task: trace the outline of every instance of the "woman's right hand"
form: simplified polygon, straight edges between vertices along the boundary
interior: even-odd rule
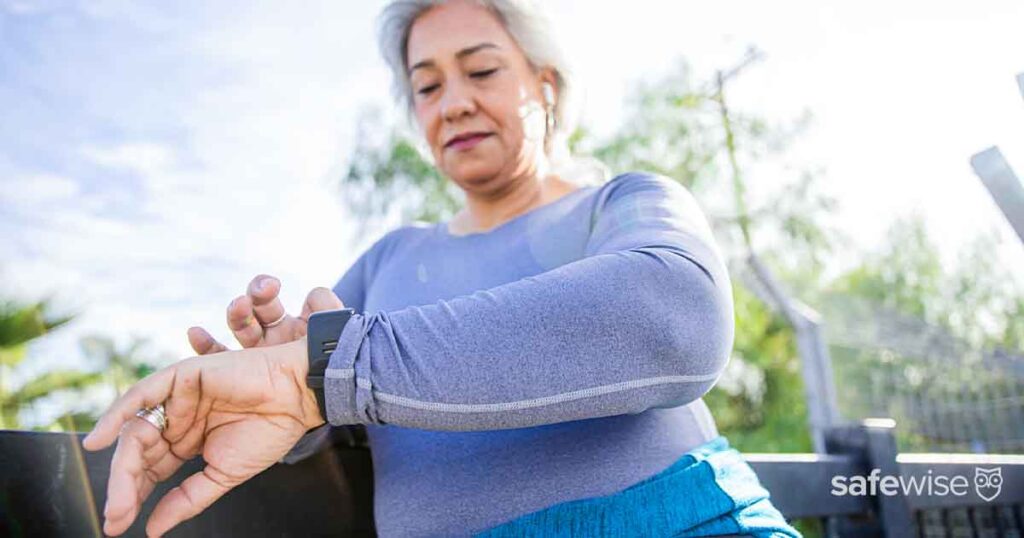
[[[279,298],[281,283],[276,277],[260,274],[253,278],[247,287],[246,293],[234,299],[227,307],[227,323],[242,348],[260,347],[290,342],[305,336],[308,317],[314,312],[344,308],[341,300],[329,289],[321,287],[314,288],[307,296],[300,315],[296,317],[288,314]],[[219,342],[206,330],[199,326],[188,329],[188,337],[190,344],[197,354],[202,355],[227,351],[227,347]],[[277,321],[282,321],[270,328],[263,326]]]

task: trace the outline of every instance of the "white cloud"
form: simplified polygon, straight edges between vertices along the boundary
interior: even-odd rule
[[[50,204],[66,202],[80,192],[80,187],[73,179],[55,174],[41,173],[12,179],[6,179],[4,188],[0,190],[0,201],[9,205],[43,206]]]
[[[113,168],[127,169],[145,175],[153,175],[161,172],[173,164],[173,149],[164,144],[148,142],[127,142],[108,147],[88,146],[82,148],[81,153],[89,160],[98,165]]]

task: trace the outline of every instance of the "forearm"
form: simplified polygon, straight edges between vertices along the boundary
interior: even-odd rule
[[[481,430],[522,427],[637,412],[650,408],[680,406],[701,397],[713,384],[728,358],[733,336],[733,314],[727,274],[717,268],[707,272],[675,247],[644,247],[588,257],[540,275],[451,300],[384,313],[354,316],[345,328],[327,374],[328,419],[332,424],[381,423],[435,430]]]

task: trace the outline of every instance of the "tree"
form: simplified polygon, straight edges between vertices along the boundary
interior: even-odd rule
[[[412,137],[397,126],[386,126],[379,113],[372,109],[363,111],[357,123],[357,143],[351,156],[348,170],[341,182],[342,192],[351,210],[365,220],[383,217],[395,211],[404,223],[416,220],[435,222],[451,218],[459,208],[463,197],[460,190],[441,175],[434,166],[425,160]],[[373,136],[382,132],[384,136]]]
[[[998,239],[995,235],[985,235],[974,238],[955,259],[949,271],[944,267],[937,245],[929,235],[924,221],[918,214],[892,222],[886,235],[888,241],[865,256],[861,263],[838,277],[825,288],[828,293],[859,297],[881,306],[941,328],[973,349],[1000,348],[1019,351],[1024,350],[1024,289],[1018,276],[999,264],[995,256]]]
[[[146,340],[135,337],[124,347],[118,347],[111,338],[97,335],[82,338],[81,345],[84,353],[96,363],[97,367],[90,371],[60,368],[41,373],[13,387],[8,382],[29,357],[28,343],[63,326],[71,320],[73,316],[55,316],[48,301],[25,304],[12,301],[0,301],[0,429],[22,429],[21,413],[38,402],[59,392],[70,392],[82,397],[88,390],[107,384],[119,395],[131,385],[155,370],[151,363],[139,356],[146,345]],[[97,410],[83,407],[81,398],[76,398],[76,402],[49,423],[36,425],[34,429],[66,431],[80,431],[90,429],[98,418]]]
[[[52,393],[63,390],[79,390],[98,383],[102,376],[96,372],[83,372],[67,369],[59,369],[43,373],[29,379],[16,387],[11,387],[8,380],[27,357],[28,343],[69,322],[72,316],[56,316],[51,312],[49,303],[45,301],[28,304],[5,300],[0,302],[0,429],[17,429],[21,428],[20,411]]]

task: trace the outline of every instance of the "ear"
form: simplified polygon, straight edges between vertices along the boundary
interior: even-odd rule
[[[552,104],[557,103],[559,98],[558,92],[557,77],[554,69],[548,67],[540,70],[538,74],[538,80],[540,85],[542,100],[544,97],[544,87],[545,83],[550,85],[552,93]]]

